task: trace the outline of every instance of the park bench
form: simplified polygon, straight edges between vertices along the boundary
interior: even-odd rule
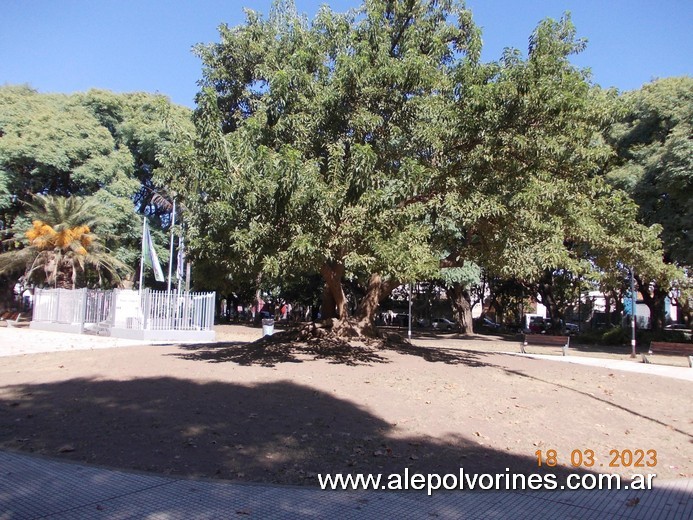
[[[528,345],[549,346],[557,346],[561,347],[563,356],[566,356],[569,348],[570,336],[556,336],[540,334],[523,334],[523,341],[521,345],[521,353],[526,354],[526,348]]]
[[[7,312],[0,316],[0,321],[4,321],[7,327],[13,327],[17,326],[21,322],[28,321],[23,315],[22,313],[11,312]]]
[[[665,342],[651,341],[649,351],[647,354],[642,354],[643,363],[651,363],[647,356],[655,354],[664,354],[683,355],[688,357],[689,367],[693,368],[693,343],[683,343]]]

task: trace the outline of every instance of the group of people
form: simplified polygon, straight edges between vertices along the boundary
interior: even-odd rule
[[[287,321],[295,319],[294,313],[294,309],[291,303],[285,302],[273,303],[258,299],[255,304],[247,306],[240,305],[234,306],[227,301],[227,299],[220,300],[220,316],[226,318],[227,320],[256,321],[260,319],[271,318],[282,321]]]

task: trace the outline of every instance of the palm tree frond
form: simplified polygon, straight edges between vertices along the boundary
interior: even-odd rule
[[[97,272],[99,281],[103,280],[102,271],[110,281],[121,282],[120,273],[124,274],[132,271],[127,265],[106,251],[96,234],[92,233],[93,228],[103,222],[102,217],[104,213],[97,202],[77,197],[64,197],[36,195],[32,202],[28,204],[32,226],[21,234],[28,240],[29,245],[0,255],[0,273],[25,271],[27,277],[37,276],[42,271],[46,282],[51,285],[67,287],[74,287],[80,274],[93,267]]]

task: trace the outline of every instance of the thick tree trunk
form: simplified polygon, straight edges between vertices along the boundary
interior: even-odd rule
[[[371,332],[375,330],[375,315],[380,302],[380,296],[382,281],[380,275],[374,274],[370,277],[365,296],[360,300],[357,312],[357,317],[359,322],[364,329]]]
[[[337,317],[337,314],[335,300],[332,294],[331,289],[326,282],[323,288],[320,309],[320,319],[332,319]]]
[[[342,284],[342,279],[344,272],[344,266],[340,263],[324,264],[321,269],[321,273],[325,281],[325,285],[323,293],[321,313],[322,319],[326,320],[335,318],[341,320],[347,318],[346,299]]]
[[[561,323],[563,320],[563,315],[553,294],[553,277],[551,272],[546,271],[542,277],[538,285],[537,290],[542,300],[542,304],[546,307],[551,321],[551,331],[554,333],[561,333]]]
[[[75,272],[71,262],[64,259],[58,263],[56,274],[56,288],[69,289],[73,289],[75,280]]]
[[[667,296],[667,292],[663,290],[656,282],[651,284],[652,290],[650,292],[650,284],[644,284],[641,278],[635,276],[639,291],[643,298],[643,300],[650,312],[651,327],[653,332],[663,330],[665,322],[665,299]]]
[[[323,323],[322,327],[330,329],[338,336],[346,336],[350,337],[359,336],[378,337],[378,332],[375,325],[375,315],[381,301],[399,284],[393,280],[383,280],[379,273],[371,275],[365,296],[361,300],[356,310],[356,320],[350,319],[347,307],[347,301],[342,283],[345,267],[340,263],[330,263],[322,266],[321,273],[325,281],[322,298],[321,316]]]
[[[376,312],[382,300],[388,297],[394,288],[400,284],[394,280],[383,280],[380,274],[374,272],[369,279],[367,290],[365,295],[359,303],[357,311],[358,326],[366,336],[377,336],[377,330],[375,324],[375,318]]]
[[[446,288],[446,293],[452,305],[454,319],[460,325],[460,333],[464,335],[469,335],[473,334],[473,322],[472,315],[471,296],[468,290],[458,283],[454,283],[452,287]]]
[[[504,323],[504,316],[505,310],[504,308],[495,296],[493,296],[491,301],[489,307],[494,309],[496,318],[495,321],[502,324]]]

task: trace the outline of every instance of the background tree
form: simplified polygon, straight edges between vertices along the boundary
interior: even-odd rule
[[[660,79],[639,89],[622,95],[621,118],[613,127],[610,135],[619,155],[611,163],[607,177],[611,183],[629,192],[639,206],[641,218],[646,224],[661,224],[664,249],[668,261],[687,266],[693,265],[693,239],[690,232],[690,224],[693,220],[693,201],[690,196],[693,190],[693,77]]]
[[[472,310],[472,287],[481,283],[481,271],[479,266],[467,262],[459,267],[451,267],[441,269],[443,284],[447,297],[451,304],[453,312],[453,316],[459,327],[460,333],[466,335],[473,333]]]
[[[156,156],[167,146],[173,146],[169,120],[181,127],[191,126],[189,110],[172,104],[162,96],[141,93],[122,94],[93,90],[79,95],[40,94],[26,86],[0,86],[0,232],[8,239],[8,229],[20,227],[26,219],[23,215],[34,194],[84,197],[100,204],[103,219],[99,228],[99,234],[104,243],[120,261],[134,267],[138,261],[141,237],[141,221],[137,214],[146,213],[153,217],[153,232],[162,244],[167,242],[160,230],[169,226],[169,208],[157,206],[154,199],[157,190],[151,179],[160,165]]]
[[[690,322],[690,269],[693,264],[693,240],[689,226],[693,220],[693,102],[693,77],[660,79],[638,90],[625,93],[622,97],[621,117],[609,135],[619,155],[609,164],[607,179],[613,184],[627,191],[639,206],[639,220],[648,225],[661,225],[665,261],[670,264],[683,268],[689,276],[676,276],[675,272],[666,272],[658,276],[642,272],[637,275],[638,288],[650,310],[653,326],[656,330],[664,325],[664,300],[674,284],[683,313]]]
[[[612,153],[603,136],[611,123],[616,94],[591,85],[588,73],[573,66],[569,60],[571,55],[582,50],[584,42],[578,39],[568,16],[559,21],[548,19],[540,23],[531,37],[527,58],[509,48],[499,62],[479,65],[465,64],[456,71],[457,97],[455,127],[448,137],[447,163],[432,181],[434,235],[452,252],[445,262],[472,261],[493,276],[503,279],[514,278],[541,296],[551,318],[558,323],[562,316],[555,292],[555,273],[567,272],[580,276],[627,261],[656,264],[659,255],[655,229],[635,226],[636,208],[625,195],[606,184],[599,174]],[[642,239],[636,245],[629,239],[636,234]]]

